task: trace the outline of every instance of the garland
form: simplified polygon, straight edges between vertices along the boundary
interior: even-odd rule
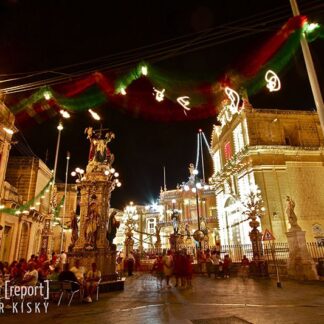
[[[34,203],[42,197],[45,193],[49,191],[49,187],[51,184],[52,179],[49,180],[49,181],[41,191],[35,197],[30,200],[25,204],[15,209],[16,208],[5,208],[1,209],[1,213],[4,213],[12,215],[19,216],[20,214],[30,210],[31,208],[29,207],[34,206]]]
[[[307,32],[309,25],[305,16],[297,16],[290,19],[256,54],[253,59],[249,58],[249,62],[236,72],[230,71],[215,84],[204,76],[204,82],[194,80],[189,76],[180,78],[143,62],[139,64],[127,74],[114,80],[100,72],[96,72],[83,78],[60,87],[60,91],[47,87],[43,87],[30,96],[11,108],[19,123],[28,122],[32,118],[37,124],[58,114],[59,109],[63,109],[73,112],[80,112],[101,106],[108,101],[137,117],[145,118],[162,121],[174,121],[202,119],[217,115],[217,107],[225,97],[224,86],[231,86],[237,89],[246,88],[251,96],[265,86],[264,74],[270,68],[278,73],[287,65],[299,46],[300,38],[304,32],[311,42],[316,38],[324,35],[323,29],[320,25],[311,32]],[[178,100],[186,97],[190,98],[187,110]],[[160,92],[161,97],[159,101],[155,100]]]

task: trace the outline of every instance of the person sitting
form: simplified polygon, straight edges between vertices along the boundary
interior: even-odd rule
[[[78,259],[76,259],[74,263],[74,265],[71,269],[71,270],[75,275],[79,283],[83,285],[84,281],[84,277],[85,269],[84,267],[80,266],[80,260]]]
[[[93,294],[96,290],[99,282],[101,278],[101,273],[97,268],[97,267],[96,263],[92,263],[92,270],[88,271],[87,276],[86,274],[85,293],[85,301],[91,303],[92,301]]]
[[[78,283],[78,281],[75,275],[71,270],[70,272],[69,263],[65,263],[64,266],[64,270],[60,273],[58,277],[59,281],[72,281],[72,291],[78,290],[80,287],[80,285]]]
[[[38,272],[35,268],[35,266],[33,262],[32,262],[28,264],[28,270],[25,274],[20,284],[24,286],[34,286],[37,284],[38,280]]]
[[[53,271],[48,277],[48,280],[54,281],[58,281],[59,280],[60,268],[59,266],[56,266]]]

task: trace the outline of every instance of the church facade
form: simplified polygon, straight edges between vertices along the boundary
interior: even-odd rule
[[[277,110],[273,109],[254,109],[246,100],[239,109],[233,109],[228,102],[223,102],[223,108],[217,117],[220,125],[214,126],[212,135],[211,150],[213,158],[214,172],[209,181],[215,187],[217,216],[219,224],[217,236],[223,244],[250,244],[249,234],[250,229],[248,217],[243,213],[242,202],[253,187],[260,189],[265,211],[259,218],[261,231],[267,229],[272,232],[277,242],[287,242],[286,233],[290,226],[286,211],[287,205],[287,195],[295,201],[295,212],[298,219],[298,223],[305,232],[307,241],[324,242],[324,180],[323,152],[324,140],[317,113],[309,111]]]

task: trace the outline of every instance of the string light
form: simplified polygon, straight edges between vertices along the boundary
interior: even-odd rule
[[[141,73],[146,76],[147,76],[148,72],[148,70],[147,66],[142,66],[141,69]]]
[[[47,100],[50,100],[52,97],[52,93],[49,91],[44,91],[43,95],[45,96],[43,97]]]
[[[69,112],[68,112],[64,110],[60,110],[60,114],[61,114],[63,118],[70,118],[70,116]]]
[[[95,112],[91,109],[88,110],[92,117],[96,120],[100,120],[100,116]]]

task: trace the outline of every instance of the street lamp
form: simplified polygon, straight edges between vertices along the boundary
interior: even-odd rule
[[[204,183],[204,181],[198,181],[198,170],[194,169],[192,172],[193,177],[185,184],[183,186],[184,191],[189,192],[191,189],[191,192],[195,194],[196,206],[198,229],[194,232],[193,236],[195,240],[199,242],[199,247],[201,250],[201,242],[204,238],[205,237],[205,233],[201,230],[200,212],[199,203],[199,191],[204,190],[208,190],[209,186]]]
[[[124,212],[124,218],[123,216],[124,223],[126,227],[125,232],[126,237],[125,241],[126,251],[126,257],[132,251],[134,243],[133,236],[133,231],[136,227],[136,223],[138,219],[137,210],[132,201],[131,200],[130,204],[125,207]]]
[[[75,170],[71,172],[71,176],[76,177],[77,177],[76,182],[76,183],[80,183],[83,180],[85,180],[84,172],[85,172],[84,170],[78,167],[76,168],[75,169]]]
[[[64,230],[64,224],[66,213],[66,207],[67,193],[67,189],[68,173],[70,156],[70,152],[67,152],[66,161],[66,167],[65,180],[64,197],[63,213],[62,217],[62,221],[61,226],[62,226],[61,233],[61,238],[60,251],[63,251]]]
[[[244,209],[243,213],[248,216],[250,220],[249,224],[252,229],[249,235],[252,243],[253,255],[254,260],[260,260],[263,254],[262,247],[262,234],[258,228],[260,224],[257,218],[263,216],[266,209],[263,205],[263,199],[262,201],[261,191],[256,184],[250,188],[250,190],[244,197],[241,202]]]

